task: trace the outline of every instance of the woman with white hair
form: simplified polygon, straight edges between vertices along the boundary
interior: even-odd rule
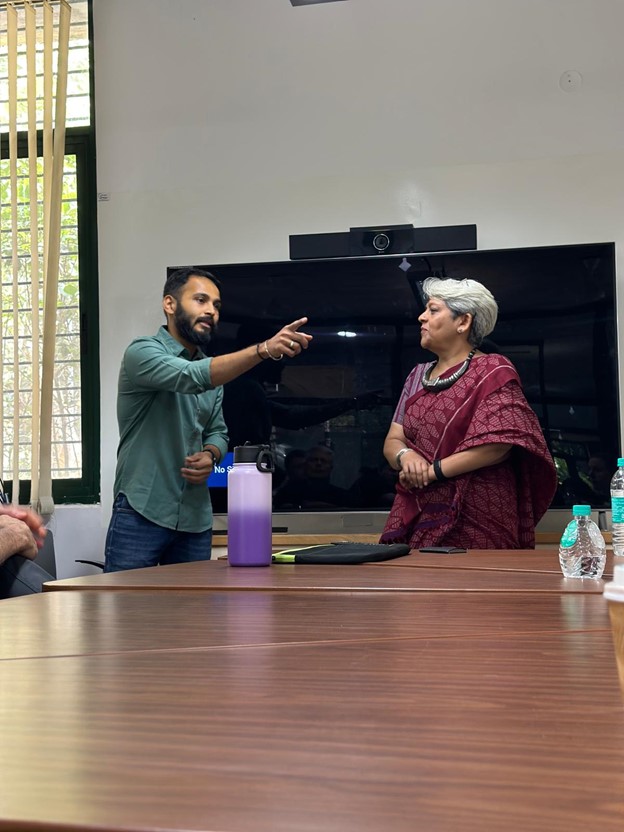
[[[435,362],[417,365],[408,376],[384,444],[384,454],[390,465],[400,472],[397,493],[381,539],[384,543],[405,542],[416,548],[435,545],[493,549],[534,548],[536,524],[550,504],[556,488],[556,471],[537,419],[525,399],[518,374],[509,360],[500,355],[486,355],[478,349],[483,339],[493,331],[499,309],[490,291],[478,281],[430,278],[424,281],[423,288],[427,303],[421,317],[421,346],[438,356]]]

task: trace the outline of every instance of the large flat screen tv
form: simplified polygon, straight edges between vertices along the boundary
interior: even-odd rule
[[[213,353],[225,353],[265,339],[283,325],[305,315],[310,320],[304,329],[315,337],[309,349],[297,358],[263,362],[258,368],[224,387],[224,407],[232,444],[267,442],[274,450],[277,468],[274,478],[274,527],[294,532],[380,531],[392,500],[396,476],[383,459],[382,447],[404,381],[414,364],[433,358],[420,347],[418,316],[423,308],[420,285],[427,276],[479,279],[492,291],[499,304],[498,324],[483,349],[503,353],[516,365],[528,400],[539,419],[559,472],[559,487],[551,509],[567,509],[575,502],[588,502],[596,509],[608,507],[608,481],[620,452],[615,294],[615,250],[613,242],[549,247],[230,264],[192,264],[212,271],[221,283],[223,311]],[[215,529],[226,528],[228,457],[209,483],[215,512]],[[301,476],[317,482],[302,503],[293,484]]]

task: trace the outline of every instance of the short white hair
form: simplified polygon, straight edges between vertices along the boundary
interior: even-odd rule
[[[478,347],[484,338],[492,332],[496,324],[498,313],[498,306],[493,295],[484,285],[473,279],[459,279],[429,277],[423,283],[423,290],[427,299],[434,297],[442,300],[448,307],[455,318],[463,314],[469,314],[473,317],[468,339],[472,346]]]

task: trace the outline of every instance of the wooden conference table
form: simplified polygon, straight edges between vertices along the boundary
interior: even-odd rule
[[[351,567],[291,566],[239,570],[217,560],[198,573],[196,564],[155,569],[55,582],[45,593],[0,603],[0,772],[0,830],[192,830],[280,832],[398,830],[437,832],[621,830],[624,826],[624,713],[601,581],[564,581],[553,568],[549,553],[468,553],[457,566],[447,556],[430,564],[416,555],[383,564]]]
[[[466,554],[434,555],[417,553],[387,561],[360,566],[346,565],[316,565],[308,567],[291,564],[274,565],[270,568],[232,568],[225,559],[174,565],[53,581],[44,587],[48,591],[107,590],[172,590],[327,591],[428,592],[443,591],[510,592],[603,593],[603,580],[572,580],[563,578],[559,566],[557,549],[547,551],[521,550],[511,553],[506,551],[474,550]],[[612,574],[613,557],[609,552],[605,576],[607,580]],[[397,567],[414,567],[406,569],[397,572]],[[440,572],[441,568],[452,572]]]

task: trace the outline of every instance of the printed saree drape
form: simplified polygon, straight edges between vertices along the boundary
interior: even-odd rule
[[[516,370],[508,360],[498,354],[474,358],[468,371],[450,388],[436,393],[425,391],[421,386],[407,399],[403,424],[407,445],[431,463],[436,458],[443,459],[455,453],[489,443],[505,443],[513,446],[510,456],[502,463],[473,471],[442,482],[435,482],[423,489],[406,490],[399,482],[395,499],[381,539],[385,543],[404,542],[415,548],[433,545],[449,545],[484,549],[533,548],[535,544],[535,525],[548,508],[556,489],[556,471],[536,416],[525,399]]]

